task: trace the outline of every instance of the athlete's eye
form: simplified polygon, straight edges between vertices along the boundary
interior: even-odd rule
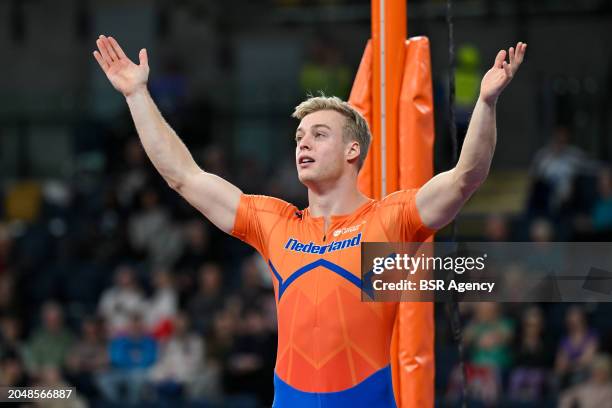
[[[299,135],[295,137],[296,144],[297,143],[299,143],[301,141],[302,137],[303,136],[299,136]]]
[[[325,134],[321,133],[316,133],[315,137],[325,136]]]

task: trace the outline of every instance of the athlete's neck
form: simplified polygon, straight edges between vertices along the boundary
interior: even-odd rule
[[[349,214],[356,210],[370,200],[358,190],[356,179],[355,182],[340,182],[328,188],[323,188],[311,187],[308,189],[309,211],[313,217],[322,217],[326,220],[326,225],[329,225],[330,217],[334,215],[342,215]]]

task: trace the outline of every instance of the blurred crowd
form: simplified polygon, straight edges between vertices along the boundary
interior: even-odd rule
[[[98,123],[79,123],[74,135],[78,166],[71,176],[63,180],[19,181],[0,186],[0,386],[77,387],[75,399],[45,403],[49,406],[192,406],[255,407],[271,405],[277,332],[274,295],[266,263],[246,245],[219,232],[166,185],[150,165],[127,117],[115,129]],[[612,324],[609,318],[612,308],[606,304],[503,304],[484,303],[460,305],[465,324],[463,340],[466,351],[469,395],[474,406],[517,406],[608,407],[612,398]],[[572,142],[571,126],[557,126],[550,136],[550,142],[534,155],[524,213],[511,216],[496,214],[487,217],[481,239],[488,241],[609,241],[612,237],[612,172],[608,164],[589,156]],[[202,167],[231,181],[248,193],[262,193],[284,198],[304,208],[306,191],[298,184],[292,157],[275,161],[269,170],[254,155],[230,161],[224,149],[211,143],[211,129],[205,128],[212,111],[201,100],[199,105],[184,105],[186,84],[176,67],[168,66],[166,74],[152,79],[150,89],[170,123],[178,130]],[[330,40],[323,36],[313,44],[298,76],[302,93],[324,89],[330,94],[347,95],[353,75]],[[445,313],[436,311],[436,382],[439,406],[454,405],[462,391],[456,346],[452,342]],[[460,54],[459,100],[472,107],[479,74],[470,71],[478,58],[468,48]],[[277,0],[280,5],[295,6],[306,2],[295,0]],[[97,149],[104,164],[97,167],[91,150]]]
[[[612,236],[612,171],[610,165],[591,157],[571,142],[571,130],[565,126],[558,126],[554,131],[549,144],[538,151],[533,160],[530,171],[531,185],[527,207],[527,219],[537,218],[548,220],[555,227],[550,238],[557,241],[609,241]]]
[[[612,305],[605,303],[570,304],[562,303],[525,304],[517,303],[462,303],[460,308],[465,324],[462,342],[465,350],[465,370],[460,369],[456,345],[451,345],[446,316],[440,309],[437,315],[437,332],[442,338],[437,341],[437,386],[440,406],[455,406],[464,388],[461,373],[465,373],[470,406],[541,407],[612,407],[612,322],[609,318],[612,312]],[[512,216],[493,214],[486,219],[481,239],[488,242],[530,241],[535,242],[610,241],[612,237],[612,173],[609,164],[592,157],[573,144],[569,127],[560,125],[553,131],[548,144],[535,153],[529,172],[529,188],[523,213]]]
[[[467,321],[463,335],[463,342],[467,351],[465,369],[470,406],[481,407],[609,407],[612,396],[612,326],[608,320],[612,308],[607,304],[546,304],[490,303],[462,303],[461,309]],[[454,406],[462,392],[463,385],[455,351],[447,344],[439,346],[437,354],[437,372],[451,375],[438,378],[437,384],[445,406]]]
[[[117,406],[145,404],[149,406],[225,406],[248,407],[269,406],[273,397],[272,379],[276,349],[275,302],[270,278],[264,261],[244,244],[221,233],[165,185],[149,163],[136,137],[128,131],[108,152],[108,164],[102,174],[79,173],[72,180],[4,189],[3,219],[13,221],[0,224],[0,384],[15,386],[76,386],[77,397],[68,402],[74,406]],[[483,406],[525,406],[604,407],[612,398],[611,360],[612,340],[611,308],[606,304],[523,304],[465,303],[460,308],[466,323],[463,340],[467,351],[468,390],[472,401]],[[612,180],[609,168],[572,146],[568,129],[560,126],[551,137],[551,142],[535,155],[525,212],[517,217],[494,215],[487,218],[482,238],[487,241],[610,240],[612,228]],[[438,404],[452,406],[462,391],[455,346],[448,335],[448,320],[439,312],[437,320],[437,376]],[[298,189],[285,190],[282,183],[258,184],[229,163],[219,148],[201,145],[203,167],[230,179],[250,192],[261,191],[300,201]],[[20,209],[22,218],[14,220],[15,209]],[[281,171],[294,172],[289,165]]]
[[[137,138],[128,132],[107,152],[109,164],[100,175],[83,170],[70,181],[15,184],[4,191],[0,231],[0,384],[14,386],[75,386],[79,397],[69,401],[74,406],[124,406],[128,403],[165,406],[181,405],[254,407],[270,405],[277,336],[275,305],[271,282],[262,259],[244,244],[218,231],[163,183],[146,158]],[[219,148],[206,146],[202,155],[205,166],[247,187],[258,188],[254,181],[243,183],[224,172],[227,164]]]

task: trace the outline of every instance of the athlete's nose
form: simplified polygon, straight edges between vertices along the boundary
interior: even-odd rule
[[[300,151],[305,150],[311,150],[309,138],[306,135],[302,137],[299,142],[298,145]]]

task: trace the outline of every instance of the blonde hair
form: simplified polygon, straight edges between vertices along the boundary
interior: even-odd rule
[[[345,122],[343,134],[345,140],[353,140],[358,142],[360,146],[360,155],[358,161],[358,171],[362,167],[367,155],[371,139],[371,134],[366,120],[360,113],[346,102],[337,97],[329,97],[322,95],[316,97],[312,96],[298,105],[291,116],[299,120],[312,113],[324,110],[332,110],[342,114],[345,118]]]

